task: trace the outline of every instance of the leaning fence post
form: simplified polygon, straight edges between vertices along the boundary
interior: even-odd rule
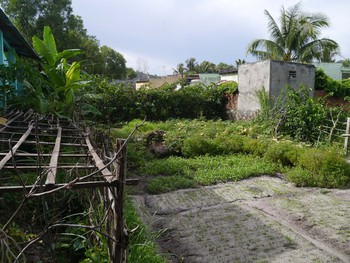
[[[350,119],[348,116],[347,121],[345,135],[344,144],[345,154],[349,153],[348,152],[348,144],[349,140],[350,126]]]
[[[118,241],[116,255],[116,262],[120,263],[127,262],[127,247],[128,239],[127,232],[125,228],[124,219],[124,206],[125,184],[126,160],[126,156],[127,152],[126,145],[124,145],[125,141],[124,139],[117,139],[117,146],[118,152],[120,149],[120,155],[118,158],[117,167],[116,171],[118,180],[117,187],[117,200],[116,205],[117,223],[116,236]]]

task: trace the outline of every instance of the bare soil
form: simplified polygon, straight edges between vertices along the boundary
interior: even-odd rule
[[[169,262],[296,262],[350,262],[350,189],[345,190],[310,188],[297,188],[281,178],[264,176],[238,182],[228,183],[207,187],[177,191],[159,195],[138,194],[134,196],[134,201],[145,223],[149,225],[154,231],[163,231],[158,240],[160,251],[166,255]]]

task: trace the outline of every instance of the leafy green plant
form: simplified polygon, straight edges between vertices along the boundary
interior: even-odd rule
[[[33,38],[33,46],[36,52],[38,53],[42,60],[41,65],[44,74],[48,81],[48,86],[46,91],[42,90],[37,90],[38,94],[36,95],[47,101],[46,108],[40,108],[40,113],[51,113],[68,116],[72,116],[76,100],[75,96],[79,88],[89,83],[81,78],[80,66],[80,62],[67,63],[69,59],[82,53],[80,50],[71,49],[58,52],[56,48],[56,43],[50,27],[44,27],[43,38],[42,40],[35,36]]]
[[[275,135],[286,135],[295,140],[310,142],[314,142],[318,139],[321,127],[325,121],[327,116],[327,112],[322,102],[314,98],[310,95],[311,91],[302,85],[296,90],[287,85],[286,88],[285,95],[281,94],[275,101],[272,111],[271,119],[275,126]]]
[[[1,111],[4,111],[7,107],[8,100],[10,100],[15,94],[15,88],[13,84],[16,82],[18,71],[15,64],[6,65],[2,64],[1,66],[0,64],[0,107]]]

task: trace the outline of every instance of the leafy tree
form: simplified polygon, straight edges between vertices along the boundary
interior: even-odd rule
[[[238,67],[238,66],[246,63],[247,62],[243,59],[244,60],[241,59],[239,59],[235,61],[237,69]]]
[[[322,29],[329,26],[328,18],[325,14],[319,13],[308,14],[301,11],[301,2],[300,2],[286,10],[282,7],[279,20],[281,24],[279,26],[275,20],[267,10],[264,11],[268,19],[268,30],[271,35],[271,39],[258,39],[251,42],[248,46],[247,52],[260,59],[276,59],[286,61],[309,62],[314,59],[321,60],[323,55],[328,52],[330,54],[338,52],[339,48],[338,44],[333,40],[326,38],[319,39]]]
[[[126,73],[125,60],[122,55],[110,48],[106,47],[100,47],[99,41],[93,36],[88,35],[80,16],[74,15],[70,0],[0,0],[0,3],[13,22],[22,33],[26,39],[30,39],[34,36],[42,35],[44,26],[50,26],[57,46],[57,50],[72,49],[80,49],[84,51],[78,58],[83,60],[82,69],[90,74],[105,74],[109,77],[125,77]]]
[[[121,54],[117,52],[113,49],[109,47],[105,46],[101,46],[100,50],[103,60],[102,71],[102,75],[108,77],[112,79],[122,79],[126,77],[126,61],[122,54]]]
[[[176,68],[177,69],[173,69],[175,74],[180,74],[182,78],[186,69],[183,63],[179,63]]]
[[[33,36],[38,35],[42,35],[44,26],[49,26],[56,37],[56,42],[58,50],[81,47],[83,40],[87,35],[86,29],[84,28],[82,18],[73,14],[73,10],[71,6],[71,0],[0,0],[0,3],[13,22],[25,37],[27,39],[32,39]]]
[[[234,69],[234,66],[233,65],[229,65],[223,62],[220,62],[220,63],[216,65],[216,71],[219,72],[222,70],[225,70]]]
[[[190,58],[185,61],[186,65],[186,69],[187,68],[189,72],[193,73],[197,73],[196,68],[198,64],[198,62],[196,62],[196,59],[192,57]]]
[[[346,58],[348,59],[343,59],[345,60],[341,61],[342,62],[342,66],[345,67],[350,67],[350,58]]]
[[[132,79],[136,78],[137,75],[133,68],[127,68],[126,71],[126,78],[128,79]]]
[[[215,64],[208,61],[204,61],[200,63],[197,68],[197,72],[200,73],[214,73],[216,70],[216,66]]]

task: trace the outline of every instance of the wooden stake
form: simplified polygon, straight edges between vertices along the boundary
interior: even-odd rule
[[[349,138],[347,135],[344,140],[344,146],[345,152],[347,155],[348,151],[348,146]],[[349,134],[350,132],[350,119],[348,116],[347,121],[345,134]]]

